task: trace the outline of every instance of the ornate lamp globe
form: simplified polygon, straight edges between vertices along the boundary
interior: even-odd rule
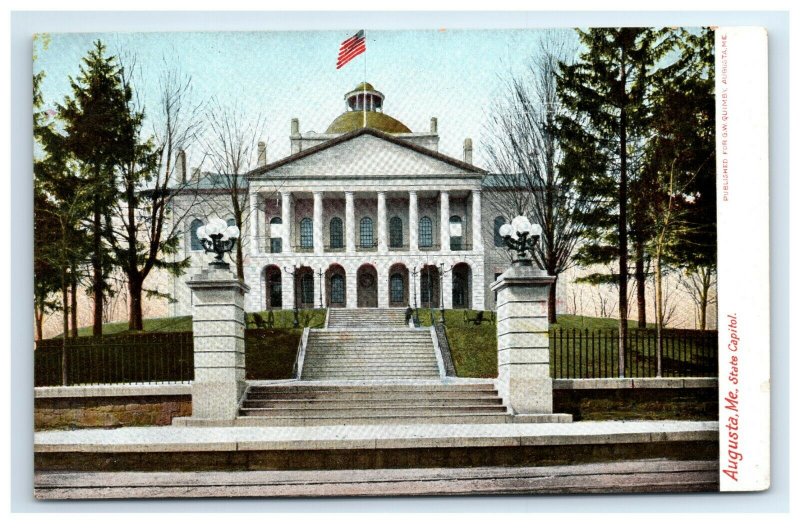
[[[503,239],[508,249],[516,254],[516,258],[512,260],[512,264],[516,266],[532,266],[532,253],[533,249],[538,243],[542,233],[541,225],[536,224],[532,224],[527,217],[521,215],[514,218],[510,224],[505,224],[499,228],[499,234]]]
[[[198,228],[196,234],[202,245],[206,253],[216,253],[215,259],[211,262],[209,266],[216,269],[226,270],[230,269],[229,263],[225,262],[223,258],[225,253],[229,253],[233,250],[236,241],[240,235],[239,229],[235,226],[228,226],[226,222],[218,218],[211,220],[205,225]]]

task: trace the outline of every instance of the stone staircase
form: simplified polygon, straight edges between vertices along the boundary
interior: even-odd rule
[[[300,380],[278,385],[251,383],[241,405],[237,424],[245,426],[288,426],[431,423],[505,423],[512,419],[492,383],[444,381],[430,329],[409,328],[405,323],[405,309],[330,309],[326,329],[309,329],[300,369]]]
[[[327,328],[331,329],[350,328],[396,327],[408,327],[405,322],[405,308],[370,308],[348,309],[329,309]]]
[[[288,426],[431,423],[509,423],[510,417],[492,383],[445,384],[441,383],[347,385],[313,384],[296,383],[281,385],[251,385],[243,402],[237,424],[244,426]]]
[[[310,329],[301,374],[301,380],[347,380],[370,381],[432,379],[440,379],[440,372],[432,339],[429,329],[374,327],[368,328]]]

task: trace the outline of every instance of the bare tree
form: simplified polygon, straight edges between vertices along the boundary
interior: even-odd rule
[[[571,182],[557,171],[561,160],[561,151],[555,134],[557,118],[565,111],[557,94],[557,75],[560,63],[570,63],[576,55],[577,45],[571,33],[560,31],[548,31],[541,37],[535,54],[530,60],[524,75],[511,75],[506,85],[507,96],[489,120],[486,149],[494,174],[488,176],[488,184],[498,191],[488,195],[488,200],[509,219],[518,215],[525,215],[542,227],[541,242],[534,252],[534,258],[539,266],[557,279],[560,274],[572,266],[574,251],[583,231],[583,226],[578,223],[576,212],[587,207],[587,203],[580,198]],[[556,323],[557,282],[553,281],[549,294],[549,323]]]
[[[716,303],[716,274],[715,267],[711,266],[693,266],[683,270],[679,277],[679,284],[684,291],[690,296],[695,306],[697,318],[697,327],[701,330],[706,330],[707,326],[707,318],[708,308]]]
[[[243,252],[241,242],[246,237],[244,227],[250,215],[247,173],[257,165],[257,142],[263,135],[266,123],[265,117],[261,113],[249,114],[238,105],[227,109],[217,100],[213,100],[207,115],[209,133],[204,142],[206,154],[216,174],[219,189],[223,190],[230,202],[230,207],[235,224],[241,233],[240,244],[236,244],[236,272],[239,280],[244,280]],[[256,218],[249,221],[256,222]]]
[[[144,108],[136,97],[132,99],[129,111],[137,140],[119,166],[119,197],[108,217],[107,224],[111,227],[107,239],[114,255],[117,266],[124,272],[128,288],[129,330],[143,330],[143,296],[168,296],[157,291],[145,289],[145,280],[154,269],[162,269],[177,275],[188,266],[188,259],[175,259],[180,243],[180,219],[175,219],[172,206],[173,198],[188,185],[184,182],[175,182],[176,158],[202,131],[202,118],[203,103],[197,103],[193,97],[191,78],[165,66],[164,73],[159,80],[159,101],[151,119],[153,130],[149,137],[143,137]],[[129,57],[127,67],[123,71],[125,86],[133,91],[132,78],[136,71],[134,57]]]

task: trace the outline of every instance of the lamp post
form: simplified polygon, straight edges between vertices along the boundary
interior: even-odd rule
[[[216,253],[215,259],[208,265],[212,268],[222,270],[229,270],[231,265],[223,260],[224,254],[232,251],[240,234],[239,229],[235,226],[228,226],[226,222],[218,218],[211,220],[205,225],[198,228],[196,234],[202,245],[206,253]]]
[[[297,300],[296,276],[297,272],[297,265],[293,265],[291,269],[285,266],[284,267],[284,271],[292,276],[292,284],[294,292],[293,301],[294,299],[293,314],[293,328],[299,328],[299,322]]]
[[[541,226],[537,224],[533,224],[524,216],[516,216],[510,224],[505,224],[499,228],[499,234],[503,239],[507,247],[516,254],[516,258],[512,260],[512,265],[519,267],[529,267],[533,265],[533,249],[538,245],[542,232]]]
[[[445,311],[443,293],[443,279],[445,274],[450,272],[454,269],[454,265],[445,270],[444,263],[440,263],[440,266],[438,267],[439,273],[440,304],[440,320],[439,320],[442,325],[445,325]]]
[[[323,294],[322,281],[324,273],[321,267],[318,273],[317,271],[317,273],[319,280],[319,295],[320,309],[325,308],[323,302]]]
[[[414,265],[410,273],[412,277],[413,302],[414,314],[414,322],[416,326],[419,326],[419,311],[417,303],[416,288],[416,276],[420,273]]]

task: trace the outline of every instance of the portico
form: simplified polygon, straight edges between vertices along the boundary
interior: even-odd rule
[[[485,171],[472,165],[472,143],[466,139],[463,159],[453,158],[438,151],[438,121],[432,117],[430,131],[415,132],[383,112],[383,94],[374,90],[377,103],[368,113],[365,127],[361,110],[349,108],[323,133],[301,132],[299,120],[292,119],[290,135],[291,155],[268,164],[265,144],[259,144],[259,166],[247,174],[247,204],[242,226],[245,281],[254,288],[244,297],[246,311],[319,307],[406,307],[485,308],[487,263],[484,241],[482,182]],[[175,285],[175,313],[185,313],[191,305],[191,296],[181,285]],[[202,218],[202,214],[186,215],[185,232],[191,234]],[[192,257],[202,250],[193,240],[186,240],[185,252]],[[225,196],[204,202],[225,211]]]
[[[277,308],[275,270],[281,270],[280,308],[334,306],[351,308],[368,307],[429,306],[484,308],[483,245],[481,223],[481,171],[467,164],[372,129],[359,129],[248,174],[250,194],[251,241],[248,250],[247,282],[262,286],[260,296],[249,296],[247,311]],[[422,279],[421,270],[427,265],[431,271],[442,267],[449,272],[436,278],[437,296],[423,290],[429,279]],[[394,157],[390,172],[374,161]],[[331,165],[332,158],[341,165]]]

